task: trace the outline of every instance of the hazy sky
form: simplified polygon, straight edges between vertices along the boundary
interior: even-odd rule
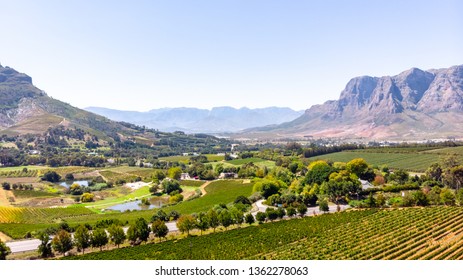
[[[110,1],[41,1],[0,0],[0,63],[32,76],[34,84],[51,96],[79,107],[98,106],[129,110],[146,110],[163,107],[191,107],[208,108],[216,106],[250,107],[285,106],[297,109],[304,109],[331,99],[336,99],[350,78],[362,75],[382,76],[396,74],[413,66],[425,69],[447,67],[463,63],[463,1],[390,1],[325,1],[218,0]]]

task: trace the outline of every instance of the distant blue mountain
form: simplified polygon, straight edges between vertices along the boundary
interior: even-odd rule
[[[250,109],[245,107],[238,109],[230,107],[215,107],[210,110],[194,108],[164,108],[151,110],[147,112],[126,111],[97,107],[89,107],[84,109],[116,121],[123,121],[161,130],[169,132],[178,131],[183,131],[189,133],[199,133],[197,132],[207,133],[236,132],[244,129],[282,123],[291,121],[301,116],[305,111],[295,111],[289,108],[273,107],[254,109]]]

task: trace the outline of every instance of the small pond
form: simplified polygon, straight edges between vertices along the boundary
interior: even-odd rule
[[[127,210],[146,210],[156,208],[160,208],[165,204],[167,203],[167,198],[153,197],[149,199],[151,205],[142,205],[142,204],[141,200],[131,201],[115,205],[107,208],[107,210],[112,210],[119,211],[123,212]]]
[[[59,185],[67,188],[70,188],[71,185],[75,184],[75,183],[80,185],[81,186],[88,187],[90,182],[86,180],[79,180],[75,181],[70,181],[60,182]]]

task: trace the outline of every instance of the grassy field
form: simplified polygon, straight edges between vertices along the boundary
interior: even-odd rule
[[[247,158],[243,159],[236,159],[228,161],[226,162],[233,165],[240,165],[252,162],[253,163],[257,163],[265,161],[264,159],[258,158]]]
[[[198,236],[155,244],[151,244],[83,255],[67,258],[70,259],[216,259],[289,259],[300,260],[323,259],[327,260],[334,259],[338,260],[403,259],[463,259],[463,208],[455,207],[429,207],[427,208],[413,208],[386,210],[364,210],[322,215],[300,219],[292,219],[202,236]]]
[[[234,201],[235,198],[241,195],[247,196],[251,195],[252,191],[253,183],[244,183],[240,180],[221,180],[219,181],[215,181],[210,184],[205,188],[206,192],[206,195],[196,199],[178,204],[174,206],[165,207],[164,210],[167,212],[172,210],[176,210],[182,214],[195,213],[202,211],[206,211],[215,205],[222,203],[226,204]]]
[[[370,164],[379,166],[386,165],[390,168],[395,169],[404,169],[410,171],[423,172],[433,163],[440,162],[440,157],[434,154],[422,153],[379,153],[359,151],[347,151],[343,152],[340,152],[309,158],[311,160],[317,160],[319,159],[330,160],[334,162],[347,162],[356,158],[363,158]]]

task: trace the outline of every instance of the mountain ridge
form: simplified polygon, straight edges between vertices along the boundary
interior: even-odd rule
[[[418,139],[463,136],[463,124],[460,120],[463,116],[463,65],[458,65],[447,68],[435,69],[424,71],[413,67],[394,76],[385,76],[379,77],[363,76],[352,78],[341,92],[338,100],[329,100],[322,104],[313,106],[306,110],[302,116],[292,121],[275,126],[270,126],[245,130],[239,136],[259,137],[302,137],[306,136],[323,137],[358,138],[387,139]]]

